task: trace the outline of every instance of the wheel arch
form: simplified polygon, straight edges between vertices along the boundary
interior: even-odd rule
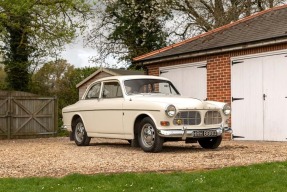
[[[70,123],[71,127],[71,132],[70,130],[69,135],[70,141],[74,141],[75,140],[74,135],[75,128],[76,122],[77,119],[82,117],[78,114],[74,114],[71,118],[70,121],[71,125]]]
[[[162,149],[164,138],[160,137],[157,133],[157,129],[156,124],[154,119],[151,115],[145,114],[140,114],[136,119],[134,127],[134,136],[136,141],[143,151],[148,152],[154,152],[152,153],[160,152]],[[141,130],[146,130],[148,129],[149,131],[143,131]]]
[[[141,120],[147,117],[151,118],[151,119],[155,124],[155,121],[153,117],[152,116],[152,115],[145,113],[141,113],[143,114],[139,114],[136,118],[134,123],[133,132],[135,139],[136,137],[136,136],[138,133],[138,126]]]
[[[77,118],[78,119],[79,118],[83,120],[81,116],[79,114],[75,114],[75,116],[74,114],[71,120],[71,125],[72,133],[71,131],[69,137],[70,135],[70,140],[73,141],[75,140],[74,135],[75,127]]]
[[[78,118],[82,119],[80,115],[79,114],[75,114],[72,118],[71,127],[72,127],[72,131],[74,131],[76,123],[76,121]]]

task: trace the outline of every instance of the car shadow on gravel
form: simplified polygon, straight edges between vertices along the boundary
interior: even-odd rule
[[[215,149],[205,149],[201,147],[200,146],[199,144],[195,144],[189,145],[191,144],[179,145],[173,145],[169,143],[168,145],[164,145],[163,148],[162,153],[176,153],[193,152],[204,152],[227,151],[231,151],[248,149],[249,147],[245,145],[222,145]]]
[[[248,147],[249,146],[243,145],[222,145],[215,149],[205,149],[199,146],[199,144],[183,144],[179,145],[176,143],[169,142],[165,144],[164,145],[162,151],[159,153],[178,153],[201,152],[222,151],[231,151],[241,149],[247,149]],[[142,151],[140,147],[131,147],[131,146],[128,142],[124,141],[114,141],[110,140],[112,141],[99,141],[91,142],[89,146],[93,147],[110,148],[119,150],[123,149],[124,150]],[[73,143],[68,144],[71,145],[75,145],[76,148],[77,146]]]
[[[127,148],[131,148],[130,144],[127,142],[128,143],[122,142],[93,142],[95,143],[90,143],[90,146],[106,147],[113,148],[120,148],[118,149],[122,148],[126,149]]]
[[[219,151],[220,149],[221,148],[213,149],[206,149],[202,148],[199,146],[194,145],[188,146],[174,146],[168,145],[170,146],[164,146],[162,152],[163,153],[177,153],[194,152],[198,152],[215,151]]]
[[[249,147],[245,145],[225,145],[219,148],[230,150],[233,149],[246,149]]]

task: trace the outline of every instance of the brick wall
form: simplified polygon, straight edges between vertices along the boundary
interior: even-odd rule
[[[148,73],[150,75],[154,75],[159,76],[159,68],[166,66],[184,64],[197,62],[202,61],[207,61],[207,94],[208,100],[212,100],[224,102],[231,104],[231,57],[267,52],[280,50],[287,49],[287,43],[278,45],[268,46],[238,51],[229,52],[225,53],[207,56],[204,56],[186,59],[177,60],[147,65]],[[232,135],[226,135],[224,139],[230,139]],[[229,123],[231,126],[231,121]]]
[[[227,53],[222,55],[212,56],[207,60],[207,94],[208,100],[214,100],[222,102],[230,103],[231,93],[231,72],[230,57]]]

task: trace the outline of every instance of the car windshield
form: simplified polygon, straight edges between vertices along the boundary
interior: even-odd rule
[[[131,79],[133,80],[128,80],[124,81],[125,88],[128,95],[137,94],[152,94],[179,95],[179,93],[171,82],[166,80],[156,79]]]

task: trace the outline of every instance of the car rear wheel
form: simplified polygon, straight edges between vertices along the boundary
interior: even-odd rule
[[[147,117],[143,119],[142,120],[139,124],[139,130],[138,139],[140,147],[146,152],[158,152],[162,150],[163,142],[164,141],[163,138],[159,137],[156,131],[156,127],[154,123],[151,118]]]
[[[87,136],[87,131],[86,133],[85,127],[81,119],[79,117],[76,121],[75,125],[74,134],[75,141],[76,145],[81,146],[88,146],[90,143],[91,138]]]
[[[216,137],[204,138],[198,139],[198,144],[199,142],[200,146],[206,149],[214,149],[218,147],[221,143],[222,139],[222,136],[220,136]]]

